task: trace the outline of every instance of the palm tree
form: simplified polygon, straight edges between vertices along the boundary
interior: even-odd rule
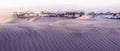
[[[63,17],[66,15],[64,13],[60,13],[59,15],[58,13],[58,16]]]
[[[76,12],[67,12],[64,14],[68,15],[72,15],[72,18],[75,18]]]
[[[89,15],[92,15],[93,19],[95,17],[96,13],[94,12],[90,12]]]
[[[85,13],[81,11],[79,14],[80,17],[85,14]]]
[[[19,18],[24,18],[26,14],[26,12],[15,12],[14,11],[13,16],[17,16]]]
[[[77,12],[72,12],[73,17],[71,18],[75,18],[75,16]]]

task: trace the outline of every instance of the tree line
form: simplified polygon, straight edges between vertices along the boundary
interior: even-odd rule
[[[15,16],[19,18],[33,17],[41,16],[41,14],[46,16],[43,17],[70,17],[71,15],[71,18],[76,18],[76,15],[80,15],[77,17],[82,17],[80,16],[87,14],[85,12],[81,11],[68,11],[60,13],[58,12],[59,13],[55,12],[48,12],[42,11],[39,13],[38,13],[27,11],[23,12],[13,12],[13,16]],[[86,15],[92,15],[92,17],[98,16],[101,15],[111,15],[115,16],[120,15],[120,12],[108,12],[104,13],[102,12],[98,13],[92,12],[90,12]]]
[[[26,11],[24,12],[13,12],[13,16],[15,16],[19,18],[34,17],[39,16],[41,16],[41,14],[46,14],[46,18],[47,16],[50,17],[68,17],[68,15],[72,16],[72,18],[76,18],[75,17],[76,14],[80,16],[84,15],[85,13],[81,11],[82,12],[73,12],[67,11],[69,12],[59,13],[49,12],[45,12],[43,11],[39,13],[32,12],[28,12]]]

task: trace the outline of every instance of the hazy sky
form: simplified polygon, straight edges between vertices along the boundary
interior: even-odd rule
[[[116,4],[115,5],[117,4],[120,5],[120,0],[0,0],[0,7],[4,7],[2,8],[6,7],[10,8],[8,7],[15,7],[28,6],[43,6],[46,5],[44,6],[55,5],[76,5],[88,7],[102,6],[107,6]]]

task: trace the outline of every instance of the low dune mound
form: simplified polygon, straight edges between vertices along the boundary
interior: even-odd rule
[[[34,17],[32,18],[28,18],[27,21],[33,22],[34,21],[38,18]]]
[[[60,25],[67,25],[72,24],[76,24],[76,21],[70,20],[59,20],[54,22],[51,24]]]
[[[24,21],[26,20],[15,17],[0,17],[0,22],[1,24],[8,23],[17,23],[26,22]]]
[[[91,19],[91,17],[89,16],[84,16],[76,18],[76,20],[82,20]]]
[[[27,21],[32,22],[41,22],[46,23],[50,23],[60,20],[66,20],[66,18],[56,17],[34,17],[30,19]]]

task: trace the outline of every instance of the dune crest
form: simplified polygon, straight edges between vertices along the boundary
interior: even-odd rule
[[[76,20],[84,20],[91,19],[91,16],[83,16],[76,18]]]

